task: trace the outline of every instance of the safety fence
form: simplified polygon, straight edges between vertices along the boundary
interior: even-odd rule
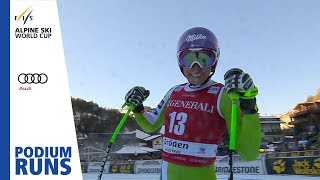
[[[243,161],[239,156],[235,155],[234,158],[234,163],[233,172],[236,174],[279,174],[302,175],[307,175],[320,176],[320,150],[311,151],[280,153],[270,153],[262,155],[257,159],[253,161]],[[118,173],[141,174],[155,174],[161,172],[161,166],[162,160],[139,160],[135,161],[108,161],[105,166],[104,173]],[[215,168],[216,174],[229,174],[229,156],[218,156],[215,162]],[[99,162],[91,162],[87,163],[81,163],[82,171],[84,173],[96,173],[100,171],[101,163]]]

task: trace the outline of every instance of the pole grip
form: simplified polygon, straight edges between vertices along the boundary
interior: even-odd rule
[[[235,150],[236,138],[236,128],[237,120],[236,120],[238,112],[238,107],[239,95],[235,92],[231,92],[229,95],[231,99],[232,103],[231,121],[230,133],[230,137],[229,148],[231,150]]]

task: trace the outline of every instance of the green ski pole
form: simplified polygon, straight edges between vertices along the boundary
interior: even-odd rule
[[[229,92],[229,96],[232,101],[232,107],[231,122],[230,133],[229,152],[229,163],[230,169],[229,180],[233,180],[233,154],[235,150],[236,142],[236,132],[237,126],[236,128],[237,120],[238,109],[239,95],[237,87],[236,90],[230,93]],[[258,93],[258,89],[255,87],[253,87],[245,92],[244,94],[243,92],[243,97],[250,98],[254,98]]]
[[[238,107],[239,96],[237,92],[231,92],[229,95],[232,101],[232,108],[231,121],[230,134],[229,151],[229,163],[230,169],[229,180],[233,180],[233,154],[235,149],[236,141],[236,128],[238,109],[237,105]]]
[[[104,169],[107,159],[108,156],[110,152],[111,147],[120,131],[122,127],[126,121],[128,117],[130,112],[135,108],[134,105],[128,103],[124,103],[122,107],[123,109],[126,106],[128,106],[128,110],[121,120],[117,127],[116,128],[109,142],[109,144],[106,151],[106,154],[103,160],[103,165],[102,163],[100,171],[99,173],[98,178],[97,180],[101,180]]]

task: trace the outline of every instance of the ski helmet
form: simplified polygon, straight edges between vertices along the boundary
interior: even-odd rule
[[[182,51],[187,49],[194,48],[204,48],[213,50],[216,54],[216,61],[214,65],[211,68],[212,76],[215,71],[216,66],[220,55],[220,51],[218,41],[216,37],[213,32],[212,32],[206,28],[202,27],[196,27],[189,29],[182,34],[178,42],[177,50],[177,54]],[[182,72],[182,68],[179,64],[181,70]]]

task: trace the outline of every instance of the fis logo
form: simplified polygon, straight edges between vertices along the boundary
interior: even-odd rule
[[[20,15],[16,16],[15,17],[15,21],[17,22],[21,20],[23,23],[24,26],[26,24],[26,22],[31,21],[33,20],[33,16],[31,15],[33,10],[30,8],[33,6],[30,6],[30,7],[24,10]]]
[[[208,90],[208,93],[215,94],[217,94],[219,92],[220,88],[220,87],[213,86],[209,88],[211,89]]]

